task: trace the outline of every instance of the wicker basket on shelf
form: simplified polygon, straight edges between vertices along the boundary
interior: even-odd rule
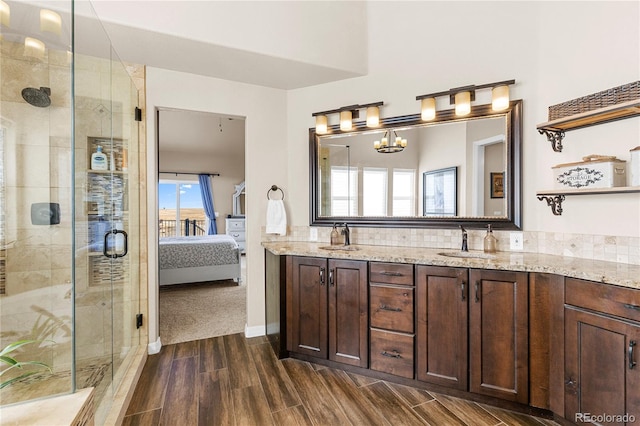
[[[634,100],[640,99],[640,81],[636,81],[631,83],[626,84],[572,100],[558,104],[549,107],[548,119],[551,121],[573,115]]]

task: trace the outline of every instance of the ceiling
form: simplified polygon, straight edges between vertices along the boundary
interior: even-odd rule
[[[158,133],[159,143],[159,150],[161,154],[169,152],[187,152],[215,158],[244,157],[245,141],[245,119],[241,117],[204,112],[168,109],[161,109],[159,115],[159,129]]]

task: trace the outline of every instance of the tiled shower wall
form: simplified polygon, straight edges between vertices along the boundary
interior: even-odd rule
[[[538,253],[633,264],[640,264],[640,237],[613,236],[582,234],[571,234],[534,231],[524,231],[524,251]],[[416,229],[394,228],[369,228],[351,227],[351,244],[451,249],[459,249],[461,244],[461,235],[458,229]],[[281,236],[265,234],[265,227],[262,228],[262,241],[309,241],[310,227],[306,226],[288,227],[287,236]],[[482,250],[485,230],[468,230],[468,242],[470,250]],[[509,251],[510,231],[494,231],[498,244],[498,251]],[[329,242],[330,227],[317,227],[319,242]]]

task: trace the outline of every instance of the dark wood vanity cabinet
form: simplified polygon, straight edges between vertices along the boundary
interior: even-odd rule
[[[624,415],[634,416],[636,420],[640,419],[640,355],[640,291],[570,278],[566,278],[565,330],[565,389],[565,418],[578,423],[578,417],[588,413],[594,416],[601,415],[622,416],[606,424],[626,424]]]
[[[528,361],[529,357],[528,338],[528,274],[521,272],[482,270],[470,269],[469,274],[470,291],[469,300],[469,338],[470,376],[469,391],[476,393],[527,404],[528,400]]]
[[[369,283],[370,297],[369,306],[371,343],[370,348],[370,369],[392,374],[410,379],[414,378],[414,276],[413,265],[376,262],[370,262],[369,267]]]
[[[311,257],[266,255],[267,313],[267,331],[278,356],[296,355],[334,361],[382,373],[442,386],[543,409],[576,423],[590,423],[585,416],[609,415],[610,424],[624,424],[626,414],[640,420],[640,290],[546,273],[508,271],[331,259]]]
[[[287,329],[288,342],[287,347],[289,351],[361,367],[368,367],[368,334],[367,329],[368,315],[367,270],[365,261],[356,261],[293,256],[291,260],[291,278],[287,284]]]
[[[418,325],[417,347],[418,367],[417,378],[423,381],[517,402],[528,403],[528,277],[526,273],[442,267],[417,266],[417,303]]]
[[[426,382],[450,387],[466,391],[468,384],[468,290],[467,281],[468,269],[447,267],[421,266],[416,267],[417,300],[416,304],[417,314],[417,379]]]

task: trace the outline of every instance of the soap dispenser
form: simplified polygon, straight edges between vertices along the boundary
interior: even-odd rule
[[[337,229],[337,224],[334,223],[333,228],[330,235],[330,241],[331,245],[339,245],[340,243],[340,234]]]
[[[106,155],[102,151],[102,146],[97,146],[96,152],[91,155],[91,170],[108,170],[108,164]]]
[[[484,239],[484,252],[487,253],[495,253],[496,251],[497,244],[497,240],[493,233],[490,223],[488,226],[487,233]]]

